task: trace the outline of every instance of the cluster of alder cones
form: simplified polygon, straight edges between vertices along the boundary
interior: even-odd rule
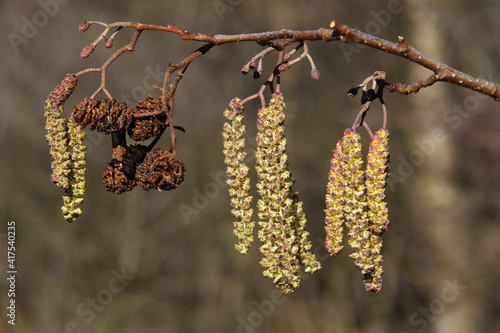
[[[366,171],[361,170],[363,163],[359,133],[351,128],[345,131],[342,139],[338,142],[332,158],[327,187],[325,216],[326,246],[331,256],[339,254],[342,249],[343,223],[348,227],[349,243],[353,250],[352,257],[357,268],[361,270],[366,289],[375,292],[380,291],[382,279],[381,237],[389,224],[387,207],[384,201],[386,180],[388,169],[388,131],[384,128],[374,133],[369,150]],[[311,274],[320,269],[321,265],[310,251],[311,244],[307,239],[306,220],[298,194],[292,187],[294,183],[289,167],[284,125],[285,119],[285,106],[282,93],[274,93],[268,107],[263,107],[258,111],[257,126],[257,149],[255,153],[257,177],[259,231],[258,236],[262,244],[260,250],[264,257],[260,263],[265,268],[264,276],[272,279],[284,294],[292,292],[300,283],[300,264]],[[252,203],[253,197],[249,195],[250,187],[249,168],[246,164],[245,137],[246,128],[243,124],[243,106],[237,97],[230,102],[230,108],[224,111],[224,115],[229,121],[224,124],[223,131],[225,161],[227,172],[232,215],[238,220],[234,224],[234,234],[240,241],[234,246],[242,255],[247,253],[254,239],[253,232],[256,223],[252,221],[253,215]]]
[[[144,100],[138,102],[135,108],[128,108],[126,101],[121,103],[114,98],[86,98],[75,107],[68,122],[62,115],[65,103],[77,85],[78,80],[75,74],[67,74],[63,80],[55,87],[48,97],[45,104],[46,129],[52,163],[52,181],[59,187],[65,190],[62,210],[66,220],[72,223],[82,212],[78,206],[82,203],[85,190],[85,169],[86,160],[83,129],[88,126],[90,130],[101,132],[111,136],[113,156],[103,175],[105,189],[116,194],[132,190],[137,185],[147,191],[152,189],[165,190],[175,189],[183,181],[186,169],[183,163],[174,153],[154,146],[168,124],[166,115],[162,108],[162,97],[147,96]],[[153,142],[147,146],[138,144],[127,145],[126,135],[134,141],[142,141],[154,138]]]
[[[144,141],[161,135],[167,126],[167,118],[162,109],[162,96],[153,97],[148,95],[145,100],[139,101],[134,109],[128,108],[126,102],[121,103],[114,98],[101,99],[97,98],[90,99],[86,98],[73,109],[72,120],[83,128],[87,126],[92,130],[112,135],[113,143],[113,157],[103,175],[105,189],[118,194],[132,190],[137,185],[147,191],[152,189],[165,190],[175,189],[184,180],[185,167],[181,160],[175,155],[164,149],[141,145],[126,145],[125,132],[133,141]]]

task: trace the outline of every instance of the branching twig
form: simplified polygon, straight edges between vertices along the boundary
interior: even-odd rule
[[[347,43],[356,43],[366,45],[410,60],[434,72],[431,76],[411,84],[398,83],[384,85],[387,90],[404,94],[414,93],[439,81],[449,82],[467,88],[471,89],[492,97],[496,100],[500,100],[500,86],[492,82],[472,76],[457,70],[424,54],[410,45],[403,37],[399,36],[397,43],[382,39],[365,33],[345,25],[334,22],[330,23],[330,29],[320,28],[316,30],[297,31],[286,29],[257,33],[231,35],[194,33],[183,30],[172,24],[166,25],[159,25],[130,22],[117,22],[109,24],[97,21],[83,22],[79,30],[84,31],[93,24],[105,27],[104,32],[91,44],[85,50],[88,54],[82,51],[82,55],[88,56],[96,45],[105,38],[111,29],[135,28],[136,32],[129,44],[116,51],[100,68],[93,68],[79,72],[76,76],[93,71],[100,71],[102,76],[101,85],[94,95],[102,91],[108,94],[105,85],[105,69],[124,52],[133,50],[136,42],[142,31],[149,30],[172,32],[179,35],[182,39],[205,42],[212,46],[236,42],[249,41],[256,42],[261,45],[269,46],[281,52],[286,46],[294,42],[298,42],[318,40],[328,41],[341,41]],[[111,42],[117,31],[110,38]],[[188,63],[193,60],[185,59]],[[184,66],[180,64],[178,70]]]

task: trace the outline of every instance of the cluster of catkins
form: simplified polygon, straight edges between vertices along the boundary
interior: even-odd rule
[[[373,136],[368,152],[366,170],[362,170],[363,160],[359,133],[352,128],[345,130],[343,138],[339,140],[333,153],[327,186],[325,218],[326,246],[331,256],[338,255],[342,251],[343,226],[344,221],[348,231],[348,242],[354,252],[350,256],[354,261],[357,268],[361,271],[366,290],[376,292],[380,290],[382,282],[382,258],[381,251],[382,243],[381,236],[387,229],[389,223],[388,216],[388,210],[384,201],[386,180],[388,172],[388,138],[389,134],[387,129],[380,129]]]
[[[48,142],[52,160],[51,165],[52,173],[51,178],[56,186],[65,190],[62,209],[65,219],[70,222],[77,218],[81,213],[81,208],[77,207],[83,202],[83,197],[85,190],[85,174],[86,170],[85,165],[86,148],[83,142],[85,135],[80,126],[71,120],[68,123],[62,116],[64,104],[75,88],[78,80],[74,74],[68,74],[53,90],[49,95],[45,103],[46,130],[47,130],[46,138]]]
[[[259,198],[257,203],[259,222],[258,237],[262,244],[260,250],[264,257],[260,263],[265,268],[264,276],[271,279],[284,294],[291,293],[300,283],[300,266],[304,267],[305,272],[313,273],[322,267],[311,251],[311,244],[307,238],[309,234],[305,229],[306,219],[297,193],[293,188],[294,180],[289,169],[284,125],[285,117],[285,104],[281,93],[274,93],[268,107],[258,110],[257,129],[256,169],[258,178],[257,187]],[[249,169],[244,162],[247,154],[243,151],[245,147],[245,140],[242,136],[247,131],[243,124],[243,107],[236,97],[230,104],[230,110],[226,109],[223,115],[232,123],[225,123],[223,129],[224,151],[232,209],[232,214],[238,221],[234,223],[234,234],[240,239],[235,249],[245,255],[253,241],[253,229],[256,222],[251,222],[253,211],[251,207],[252,198],[249,194],[250,180],[247,176]]]
[[[83,142],[85,135],[83,129],[87,126],[92,130],[111,135],[113,144],[113,157],[103,175],[105,189],[116,194],[132,190],[137,185],[147,192],[151,189],[166,190],[176,189],[183,180],[186,169],[181,160],[174,154],[166,150],[138,144],[127,146],[126,135],[136,142],[158,137],[167,128],[167,116],[162,110],[162,96],[148,96],[143,100],[138,102],[134,109],[128,108],[126,102],[120,103],[114,98],[86,98],[74,108],[68,122],[62,115],[65,103],[75,88],[78,80],[76,74],[67,74],[63,80],[54,88],[45,102],[46,136],[50,150],[52,175],[51,177],[56,186],[65,190],[62,211],[66,220],[72,223],[82,212],[78,206],[82,203],[85,190],[85,146]]]

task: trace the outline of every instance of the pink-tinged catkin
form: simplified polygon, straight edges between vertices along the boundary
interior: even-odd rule
[[[371,245],[368,243],[370,234],[368,227],[366,192],[364,180],[364,173],[362,169],[363,162],[362,155],[362,147],[359,133],[352,129],[348,129],[344,132],[339,157],[342,165],[341,170],[343,179],[344,197],[344,215],[349,237],[348,242],[354,252],[350,256],[354,261],[357,268],[361,270],[363,274],[370,271],[373,267],[365,265],[365,249]]]
[[[253,231],[256,223],[251,221],[253,213],[253,209],[251,208],[252,198],[249,194],[250,186],[250,180],[247,176],[249,169],[244,162],[247,155],[243,150],[245,149],[245,138],[242,137],[246,131],[246,127],[242,124],[243,118],[243,107],[237,97],[230,101],[230,109],[224,110],[224,117],[230,121],[225,123],[222,131],[225,159],[224,161],[227,166],[226,171],[228,178],[227,183],[229,187],[229,191],[232,209],[231,213],[238,220],[233,223],[234,227],[233,234],[237,237],[239,242],[235,245],[235,249],[242,254],[246,254],[254,240]]]
[[[382,242],[381,237],[383,233],[387,230],[389,224],[388,213],[385,200],[385,189],[388,172],[388,162],[389,158],[388,145],[388,141],[389,133],[387,129],[380,129],[374,135],[369,147],[366,170],[365,174],[366,178],[366,185],[368,210],[369,226],[371,232],[370,239],[371,248],[370,249],[370,258],[374,269],[364,276],[365,289],[375,292],[381,290],[383,269],[382,266],[383,259],[381,253]]]
[[[343,235],[343,231],[344,215],[343,210],[345,202],[344,197],[344,191],[342,171],[342,162],[340,159],[342,141],[340,139],[337,143],[336,148],[333,152],[333,156],[331,160],[330,169],[328,176],[328,183],[327,183],[325,200],[326,204],[325,215],[325,227],[326,237],[325,244],[330,256],[336,256],[342,251],[343,247],[342,243]]]
[[[381,289],[383,272],[381,250],[382,245],[381,236],[387,230],[388,220],[385,200],[385,187],[388,169],[388,132],[385,128],[376,132],[370,145],[367,160],[366,171],[363,172],[362,146],[360,142],[360,135],[354,129],[346,129],[342,139],[338,142],[332,158],[327,187],[325,228],[326,232],[326,246],[331,255],[337,255],[342,250],[342,223],[345,222],[349,237],[348,242],[354,252],[350,256],[354,261],[356,267],[362,272],[366,291],[377,292]]]

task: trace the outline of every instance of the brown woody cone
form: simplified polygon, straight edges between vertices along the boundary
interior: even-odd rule
[[[137,167],[136,178],[139,186],[144,190],[148,191],[152,189],[164,190],[164,191],[176,189],[183,180],[186,170],[185,166],[181,160],[175,155],[161,148],[154,148],[149,152],[147,153],[143,162]]]

